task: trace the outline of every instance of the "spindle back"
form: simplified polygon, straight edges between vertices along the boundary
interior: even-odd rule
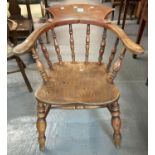
[[[67,39],[64,41],[69,42],[70,47],[68,49],[70,48],[70,51],[69,51],[71,59],[70,61],[74,62],[81,61],[77,57],[79,53],[80,49],[79,48],[79,44],[75,44],[76,40],[80,40],[80,44],[84,44],[85,48],[85,49],[83,52],[83,59],[82,59],[86,64],[90,62],[91,61],[89,58],[91,53],[93,53],[90,50],[91,43],[90,38],[93,38],[93,35],[91,35],[91,27],[95,25],[87,24],[85,24],[82,26],[86,28],[85,32],[86,33],[81,36],[82,35],[77,35],[74,38],[74,32],[75,32],[73,28],[74,28],[75,22],[74,24],[70,23],[71,24],[67,24],[68,28],[68,33],[64,32],[63,36],[67,34],[66,39],[69,35],[69,39],[67,41]],[[53,46],[55,50],[55,53],[57,57],[57,61],[62,65],[64,60],[63,61],[63,56],[62,54],[63,48],[61,47],[59,42],[61,38],[61,32],[63,31],[56,33],[57,31],[54,29],[56,28],[50,28],[48,31],[50,35],[51,33],[51,38],[52,42],[51,41],[50,46]],[[107,29],[103,27],[102,29],[103,31],[102,37],[100,39],[100,46],[96,49],[96,53],[98,58],[98,64],[101,65],[103,60],[103,56],[105,52],[107,36]],[[49,53],[47,54],[46,55],[46,59],[48,62],[49,65],[49,57],[47,60],[47,55],[52,52],[53,52],[52,49],[49,49],[49,51],[47,51],[46,44],[43,43],[42,39],[42,35],[40,35],[39,42],[39,43],[44,54],[45,54],[45,50],[46,48],[46,53]],[[119,39],[117,37],[116,42],[113,46],[112,44],[112,52],[113,58],[111,55],[108,63],[109,69],[111,64],[113,59],[114,59],[114,54],[116,53],[116,49],[118,44]],[[85,42],[82,42],[82,37],[85,37]],[[99,28],[97,27],[93,27],[97,30]],[[60,26],[61,27],[63,25],[59,26],[58,27],[58,31]],[[75,52],[75,47],[77,47],[76,51]],[[77,24],[79,24],[78,22]],[[53,42],[53,44],[51,43]],[[85,25],[87,26],[84,26]],[[78,36],[78,39],[77,37]],[[114,52],[115,50],[115,53]]]
[[[42,41],[41,36],[44,32],[52,31],[52,36],[55,49],[59,64],[63,66],[63,62],[61,54],[61,50],[59,45],[57,36],[54,28],[62,26],[68,25],[68,29],[70,38],[69,42],[70,42],[71,55],[73,63],[77,61],[76,57],[77,51],[75,52],[75,46],[74,39],[75,41],[74,35],[73,24],[86,24],[86,30],[85,53],[85,64],[87,65],[89,63],[90,43],[91,45],[90,38],[91,32],[90,30],[92,25],[98,26],[103,28],[103,33],[100,46],[99,51],[96,48],[98,55],[98,65],[101,65],[103,63],[102,61],[105,50],[106,45],[107,31],[108,30],[112,31],[116,36],[116,40],[114,45],[112,45],[111,52],[109,59],[107,63],[107,72],[111,71],[109,77],[109,81],[112,83],[117,73],[120,69],[121,63],[126,51],[126,48],[130,50],[132,53],[141,54],[143,53],[143,48],[134,42],[127,36],[123,30],[116,25],[112,23],[107,20],[107,16],[111,13],[112,9],[103,6],[87,5],[80,4],[78,5],[55,6],[48,9],[48,10],[54,17],[54,19],[49,19],[48,22],[38,29],[33,32],[27,39],[24,43],[15,48],[14,53],[21,54],[26,52],[31,49],[37,64],[39,70],[43,78],[44,82],[46,82],[48,78],[45,70],[34,47],[36,41],[39,37],[39,41],[44,56],[50,69],[53,69],[51,61],[49,57],[49,52],[45,46]],[[119,42],[120,39],[123,43],[123,47],[121,51],[119,56],[113,66],[111,70],[111,66],[115,56],[117,50],[117,46]]]

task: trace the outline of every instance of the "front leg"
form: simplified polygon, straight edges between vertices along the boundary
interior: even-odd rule
[[[45,136],[46,124],[46,120],[45,116],[46,118],[45,109],[45,104],[41,102],[38,102],[37,107],[37,115],[38,117],[37,122],[36,126],[37,124],[38,135],[38,137],[39,147],[42,152],[45,148],[45,142],[46,138]]]
[[[117,148],[121,147],[120,146],[121,138],[121,131],[120,133],[121,126],[120,111],[118,102],[115,102],[108,107],[108,108],[111,113],[112,117],[111,121],[114,132],[113,136],[114,140],[114,143]]]

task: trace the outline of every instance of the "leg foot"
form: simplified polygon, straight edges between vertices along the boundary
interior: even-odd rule
[[[137,57],[137,55],[135,54],[133,54],[133,58],[136,59]]]
[[[114,131],[113,137],[115,146],[117,147],[115,148],[120,148],[121,138],[121,131],[120,133],[121,124],[120,113],[119,106],[118,102],[116,102],[112,104],[110,108],[110,111],[112,115],[111,123]]]
[[[41,151],[44,151],[45,147],[45,143],[46,139],[45,134],[46,126],[45,111],[45,107],[44,103],[38,102],[38,106],[37,108],[38,114],[37,127],[38,133],[38,137],[39,147]]]

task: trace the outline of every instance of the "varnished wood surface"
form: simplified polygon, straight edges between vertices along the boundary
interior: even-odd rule
[[[24,42],[18,45],[14,48],[13,52],[18,55],[23,54],[27,52],[32,48],[39,37],[44,31],[48,31],[48,29],[50,29],[54,27],[55,22],[54,20],[50,20],[50,21],[46,23],[42,26],[34,31],[33,32]],[[143,47],[137,44],[129,38],[127,34],[120,28],[116,25],[112,23],[101,23],[103,27],[104,27],[114,32],[124,44],[129,50],[129,52],[133,53],[134,54],[143,54],[144,52],[144,51]],[[71,22],[68,21],[68,23],[73,23],[73,20],[69,21]],[[58,22],[56,20],[56,26]],[[60,21],[59,24],[61,23]]]
[[[72,58],[72,61],[75,62],[75,55],[74,42],[73,31],[72,24],[69,24],[69,28],[70,40],[70,45]]]
[[[47,49],[42,40],[42,38],[39,38],[39,42],[41,47],[41,49],[43,53],[44,57],[46,60],[50,70],[52,70],[53,66],[52,68],[52,63],[50,59],[48,50]]]
[[[88,6],[82,5],[75,7],[72,5],[65,5],[67,6],[52,7],[49,12],[54,15],[54,19],[51,19],[39,29],[33,32],[31,36],[34,40],[33,44],[30,40],[29,48],[25,48],[22,44],[14,49],[14,53],[19,54],[25,53],[28,49],[32,49],[33,57],[36,61],[37,68],[42,78],[43,83],[37,90],[35,94],[37,100],[40,107],[38,110],[39,115],[38,116],[37,127],[39,135],[38,139],[40,150],[44,150],[45,146],[45,142],[46,116],[48,111],[46,112],[43,107],[48,104],[55,105],[65,108],[64,104],[65,105],[70,108],[74,107],[78,109],[80,107],[85,108],[89,108],[88,106],[104,107],[116,105],[109,110],[112,114],[112,124],[114,131],[114,142],[117,147],[120,147],[121,137],[120,131],[121,125],[121,120],[119,114],[119,110],[118,101],[120,94],[119,90],[114,83],[114,80],[118,73],[121,67],[123,58],[126,52],[126,47],[134,52],[132,53],[142,54],[144,50],[142,47],[135,43],[126,35],[124,31],[117,26],[106,20],[107,12],[104,17],[100,14],[102,9],[98,8],[98,10],[94,7],[98,7],[96,6],[86,5]],[[57,38],[54,28],[59,26],[68,25],[70,26],[69,32],[70,36],[71,53],[74,54],[73,43],[73,31],[70,24],[79,24],[77,23],[87,24],[86,32],[85,55],[85,62],[63,62],[61,55],[61,52]],[[115,45],[114,50],[112,50],[112,57],[110,56],[109,60],[108,67],[103,63],[99,60],[98,62],[89,62],[90,35],[91,34],[90,29],[91,24],[97,26],[104,27],[104,30],[109,29],[117,35],[117,39]],[[55,50],[58,58],[58,63],[53,64],[53,70],[46,70],[37,52],[33,46],[36,41],[41,34],[50,30],[51,30],[53,38]],[[111,65],[115,55],[118,42],[118,38],[122,41],[125,46],[111,68]],[[101,44],[101,50],[99,51],[100,59],[102,59],[105,41],[106,37],[104,33]],[[46,55],[47,64],[49,61],[49,57],[46,51],[42,48],[44,57]],[[26,44],[24,46],[28,44],[29,40],[25,40]],[[94,11],[89,11],[89,9],[94,9]],[[91,17],[89,13],[94,13]],[[40,111],[44,111],[44,113],[40,113]]]
[[[90,42],[90,24],[87,24],[86,37],[86,42],[85,49],[86,47],[85,58],[85,62],[87,63],[89,58],[89,54]]]
[[[104,29],[102,37],[102,40],[100,46],[99,55],[98,60],[99,64],[101,64],[103,57],[104,51],[105,53],[106,39],[107,29]]]
[[[82,23],[83,24],[97,25],[98,26],[103,27],[113,32],[133,54],[141,54],[145,51],[144,50],[141,46],[132,41],[124,31],[120,28],[117,25],[113,24],[105,19],[107,15],[112,11],[108,8],[104,6],[96,5],[91,6],[93,5],[78,4],[77,6],[73,5],[59,6],[55,6],[48,8],[48,10],[51,14],[58,15],[53,19],[49,19],[49,21],[39,28],[34,31],[25,41],[14,49],[14,53],[19,54],[25,53],[26,52],[30,50],[34,45],[38,37],[44,32],[54,28],[55,27],[65,25]]]
[[[57,56],[59,63],[62,64],[62,58],[59,45],[57,39],[56,34],[54,30],[52,30],[52,35],[54,43],[54,45]]]
[[[94,19],[97,21],[101,20],[102,21],[107,18],[110,13],[112,12],[112,8],[102,5],[79,4],[73,4],[69,5],[57,5],[47,8],[47,11],[53,15],[54,17],[54,18],[66,20],[64,19],[75,19],[84,18],[84,19],[86,18],[90,20],[93,18]]]
[[[73,154],[77,151],[77,154],[109,154],[109,152],[113,152],[113,154],[117,154],[118,152],[111,143],[112,135],[110,124],[110,118],[107,112],[106,114],[106,109],[101,109],[99,110],[86,110],[74,111],[52,110],[47,119],[48,123],[46,133],[47,140],[46,141],[46,148],[44,154]],[[143,117],[138,117],[140,112],[144,114],[144,118],[148,117],[147,116],[147,112],[143,109],[147,109],[147,93],[144,84],[143,75],[146,70],[145,61],[137,63],[128,57],[123,67],[125,69],[122,73],[119,79],[118,76],[119,83],[119,87],[122,92],[123,97],[120,101],[122,117],[123,121],[123,135],[122,133],[123,139],[122,149],[118,150],[120,154],[125,154],[125,152],[132,152],[133,148],[137,154],[147,154],[147,130],[146,126],[147,122],[147,119],[143,119]],[[22,153],[32,155],[36,154],[39,155],[40,153],[38,147],[37,142],[35,125],[34,125],[36,118],[30,116],[34,115],[34,108],[32,108],[34,102],[32,95],[27,96],[24,90],[22,90],[22,85],[19,86],[18,87],[13,78],[12,82],[10,79],[11,87],[9,84],[9,89],[10,95],[8,100],[10,108],[8,108],[8,113],[10,120],[8,123],[8,154],[10,155],[14,154],[19,155]],[[30,71],[31,80],[35,86],[39,86],[40,78],[38,78],[38,73],[34,71]],[[102,37],[98,34],[98,30],[95,30],[96,34],[92,33],[94,38]],[[15,113],[12,109],[20,109],[18,108],[24,109]],[[114,38],[109,40],[108,39],[108,44],[112,44]],[[60,35],[62,31],[59,28],[58,33],[58,40]],[[128,31],[135,34],[136,29],[131,29],[134,31]],[[139,132],[139,128],[143,128],[142,132]],[[104,58],[108,58],[105,52]],[[80,29],[78,29],[78,34],[80,34]],[[66,56],[70,59],[70,54]],[[112,37],[111,33],[107,36]],[[18,135],[23,132],[22,136]],[[64,34],[68,35],[68,31]],[[93,53],[95,57],[97,53]],[[81,61],[84,60],[81,56]],[[65,41],[66,37],[62,39]],[[53,56],[51,60],[54,60]],[[142,67],[142,70],[138,69]],[[67,149],[67,152],[63,151]],[[145,54],[144,59],[146,60]],[[77,46],[80,48],[82,46]],[[125,81],[122,79],[126,79]],[[98,53],[98,47],[97,50]]]
[[[109,105],[109,111],[110,111],[112,116],[111,123],[114,130],[113,139],[114,139],[114,143],[117,148],[120,148],[121,136],[121,130],[120,132],[121,126],[120,111],[119,105],[118,102],[114,102],[113,104]]]
[[[109,57],[109,60],[107,66],[107,70],[108,72],[114,59],[116,54],[117,48],[119,42],[119,38],[118,37],[115,41],[114,47],[112,47],[111,53]]]
[[[20,38],[24,39],[28,37],[33,30],[34,29],[33,24],[33,22],[30,8],[29,1],[30,0],[25,0],[24,3],[26,7],[27,13],[27,17],[22,16],[21,11],[21,9],[17,0],[8,0],[9,7],[8,9],[10,13],[10,14],[9,18],[14,20],[17,24],[17,28],[16,31],[10,31],[10,36],[9,36],[11,40],[12,40],[14,44],[17,44]]]
[[[38,54],[34,48],[32,50],[32,55],[34,59],[36,62],[36,64],[37,68],[41,75],[44,83],[48,81],[48,77],[43,64],[40,59]]]
[[[47,125],[45,117],[46,115],[45,110],[45,106],[42,102],[38,102],[37,107],[38,114],[37,115],[38,117],[36,125],[37,126],[38,134],[38,138],[39,146],[41,151],[44,150],[45,146],[45,142],[46,138],[45,133],[46,127]]]
[[[107,80],[106,66],[103,64],[99,65],[98,63],[88,63],[87,65],[84,63],[71,63],[67,62],[62,65],[60,65],[57,63],[53,65],[53,71],[48,72],[48,75],[49,79],[47,83],[42,85],[37,91],[36,93],[36,97],[37,99],[46,103],[53,104],[57,104],[59,105],[75,103],[75,104],[82,103],[88,105],[101,105],[111,103],[115,101],[119,98],[119,91],[115,85],[113,84],[109,84]]]
[[[123,59],[125,55],[126,51],[126,48],[122,48],[122,49],[118,57],[114,63],[112,67],[112,70],[108,76],[108,81],[111,83],[113,83],[114,79],[115,79],[118,73],[121,68]],[[107,69],[109,69],[108,67]]]

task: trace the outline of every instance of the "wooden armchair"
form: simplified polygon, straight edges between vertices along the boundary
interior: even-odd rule
[[[142,0],[142,6],[140,12],[140,20],[139,18],[140,22],[140,23],[138,32],[136,41],[137,45],[138,43],[139,45],[142,38],[143,33],[145,28],[146,23],[147,25],[148,19],[148,0]],[[135,58],[136,60],[137,56],[138,55],[133,54],[133,58]]]
[[[111,13],[112,9],[101,5],[75,4],[76,5],[71,5],[53,6],[47,10],[54,15],[54,19],[51,19],[41,27],[36,30],[21,44],[15,47],[13,52],[17,55],[20,55],[32,50],[33,57],[36,61],[37,68],[41,75],[43,82],[37,90],[35,94],[37,102],[38,118],[37,123],[37,127],[39,136],[38,138],[40,150],[44,150],[46,137],[45,138],[46,121],[46,117],[50,109],[60,108],[67,109],[84,109],[107,108],[110,112],[112,116],[112,126],[114,130],[114,144],[119,147],[121,139],[121,134],[120,129],[121,127],[120,110],[118,101],[120,96],[120,92],[114,81],[121,67],[123,59],[125,55],[126,51],[135,54],[141,54],[144,52],[143,48],[139,45],[133,42],[126,34],[123,30],[116,25],[106,20],[107,16]],[[85,60],[83,62],[79,62],[76,58],[76,53],[74,49],[74,44],[73,29],[72,24],[86,24]],[[57,39],[56,34],[54,28],[63,26],[64,25],[69,25],[69,30],[71,54],[71,58],[72,58],[70,62],[63,62],[60,49]],[[97,51],[98,55],[98,61],[94,62],[89,62],[90,33],[90,29],[91,25],[95,25],[103,28],[103,35],[101,41],[101,45],[99,51]],[[49,53],[46,48],[41,39],[41,34],[48,31],[51,31],[53,37],[56,54],[58,59],[58,63],[52,63],[49,56]],[[112,47],[111,53],[109,59],[107,63],[102,62],[102,58],[105,51],[107,30],[111,31],[117,36],[115,44]],[[38,51],[34,48],[35,42],[39,39],[44,58],[47,60],[48,67],[46,70],[39,57]],[[123,44],[122,50],[113,65],[112,65],[116,52],[117,46],[120,39]]]
[[[119,14],[117,24],[120,25],[121,15],[123,8],[124,5],[123,18],[122,29],[124,29],[126,20],[127,13],[130,5],[132,5],[133,6],[130,16],[134,13],[134,10],[136,6],[140,0],[121,0],[120,3]]]
[[[122,0],[111,0],[112,6],[112,7],[114,10],[116,6],[120,6],[121,2],[120,1]],[[113,9],[112,16],[112,21],[114,18],[114,11]]]
[[[27,11],[27,13],[28,17],[26,17],[22,16],[21,11],[21,9],[19,5],[20,4],[19,1],[15,0],[8,0],[9,6],[8,11],[9,9],[10,14],[9,19],[11,19],[18,23],[16,24],[18,25],[16,30],[10,32],[10,36],[9,36],[12,42],[16,45],[19,40],[27,38],[28,35],[32,32],[34,28],[33,23],[31,11],[29,3],[29,0],[24,0],[24,4],[22,1],[21,3],[22,5],[26,5]]]
[[[14,46],[10,41],[9,39],[9,35],[11,31],[15,31],[17,28],[17,23],[15,21],[8,19],[7,22],[7,36],[8,34],[7,40],[8,38],[7,45],[7,60],[9,61],[14,59],[14,61],[15,59],[19,68],[18,70],[10,71],[7,72],[7,74],[15,73],[17,72],[21,72],[22,75],[26,85],[29,91],[30,92],[34,91],[33,90],[29,81],[25,72],[25,70],[26,66],[22,60],[19,56],[15,56],[13,52],[12,53]]]

